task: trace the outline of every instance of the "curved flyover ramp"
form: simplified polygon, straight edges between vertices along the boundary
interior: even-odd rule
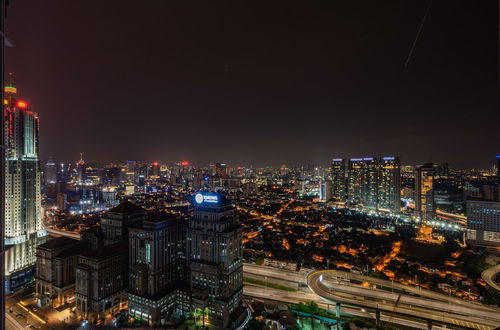
[[[310,289],[323,298],[332,301],[379,311],[432,322],[483,330],[496,328],[500,323],[500,309],[469,302],[427,290],[421,290],[417,288],[412,288],[395,283],[365,276],[332,270],[319,270],[308,275],[307,282]],[[352,283],[351,280],[363,281],[372,285],[368,287]],[[382,285],[386,290],[379,289]],[[392,292],[392,287],[397,292]]]
[[[484,281],[491,287],[495,289],[496,291],[500,292],[500,284],[496,282],[496,277],[499,272],[500,274],[500,264],[497,264],[496,266],[489,268],[482,272],[481,276]]]

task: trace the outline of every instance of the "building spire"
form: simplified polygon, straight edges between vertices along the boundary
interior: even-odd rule
[[[16,94],[17,90],[15,86],[13,84],[13,74],[14,73],[10,72],[8,74],[8,83],[4,88],[5,93]]]
[[[80,159],[77,164],[85,164],[85,163],[83,159],[83,152],[80,152]]]

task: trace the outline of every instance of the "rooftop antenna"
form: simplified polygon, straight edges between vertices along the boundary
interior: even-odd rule
[[[433,2],[433,0],[429,0],[428,5],[425,12],[417,32],[416,36],[414,40],[411,48],[404,66],[407,67],[410,61],[415,48],[417,42],[419,38],[424,25]]]

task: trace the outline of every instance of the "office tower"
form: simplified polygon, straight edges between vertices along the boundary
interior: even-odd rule
[[[84,160],[83,159],[83,153],[80,153],[80,160],[76,163],[77,179],[76,177],[77,181],[78,184],[82,184],[85,182],[86,178],[86,165]]]
[[[434,183],[435,169],[433,164],[428,163],[423,165],[416,167],[415,178],[415,207],[416,215],[423,221],[433,220],[435,214],[434,189]]]
[[[393,213],[399,213],[401,206],[401,199],[400,192],[401,188],[400,161],[398,157],[382,157],[379,161],[378,188],[378,209],[383,210],[388,210]]]
[[[347,199],[350,204],[357,204],[361,202],[362,198],[363,169],[364,166],[362,158],[351,158],[348,163],[347,182]]]
[[[53,157],[49,157],[45,165],[45,171],[44,176],[46,185],[51,184],[55,184],[57,181],[57,166],[55,162]]]
[[[242,230],[235,209],[223,195],[211,193],[197,193],[195,197],[194,215],[189,221],[186,238],[186,255],[189,267],[188,284],[192,297],[193,308],[206,311],[212,323],[224,327],[233,326],[231,322],[243,316],[242,301],[243,285],[242,250]]]
[[[40,306],[44,306],[48,304],[53,307],[56,308],[72,301],[75,294],[75,272],[78,255],[86,251],[89,245],[84,242],[65,237],[59,237],[50,240],[40,245],[36,249],[36,275],[35,296]]]
[[[45,196],[49,199],[53,201],[57,198],[57,166],[52,157],[49,157],[45,165],[44,178],[45,185],[44,186],[44,190]]]
[[[335,202],[342,202],[342,203],[346,202],[346,193],[347,195],[346,186],[346,163],[344,159],[337,158],[332,160],[332,169],[331,173],[332,181],[332,197]]]
[[[4,23],[6,15],[6,0],[0,0],[0,76],[0,91],[1,99],[4,100],[4,77],[5,73],[4,68],[4,51],[5,37],[6,35],[4,27]],[[0,278],[4,278],[5,274],[5,265],[4,261],[5,257],[5,247],[4,243],[5,231],[5,223],[4,200],[0,198]],[[5,287],[4,283],[0,283],[0,330],[5,330]],[[0,147],[0,168],[5,168],[5,149]],[[0,187],[1,191],[5,191],[5,173],[2,169],[0,172]],[[5,145],[5,134],[1,131],[0,136],[0,145]],[[4,116],[0,116],[2,130],[5,128],[5,120]]]
[[[370,157],[363,158],[362,167],[361,200],[363,207],[372,209],[376,209],[378,205],[378,183],[378,163],[376,158]]]
[[[500,202],[496,201],[474,200],[467,200],[467,228],[466,237],[469,244],[474,245],[483,246],[500,250]]]
[[[103,244],[108,245],[119,242],[123,240],[128,240],[128,233],[129,227],[139,224],[144,219],[147,217],[147,212],[142,208],[128,201],[126,201],[109,210],[104,217],[101,218],[101,229],[103,237]]]
[[[158,162],[154,162],[151,164],[149,176],[152,177],[156,177],[156,178],[160,177],[160,164]]]
[[[226,163],[216,163],[215,166],[215,176],[219,178],[228,178],[229,176],[229,169]]]
[[[39,160],[38,135],[38,114],[30,110],[28,103],[16,98],[16,88],[8,85],[5,89],[4,108],[4,136],[6,149],[5,168],[5,244],[11,246],[7,249],[5,258],[6,284],[8,290],[13,289],[31,280],[36,259],[35,254],[35,248],[47,234],[41,227],[41,174]]]
[[[332,185],[331,181],[321,181],[319,185],[319,200],[322,201],[327,201],[331,199],[332,197]]]
[[[500,178],[500,155],[497,155],[496,158],[497,173],[497,177]]]
[[[163,325],[174,310],[173,306],[176,301],[176,290],[179,286],[180,281],[184,279],[185,262],[184,257],[184,225],[185,221],[164,213],[150,214],[140,225],[129,228],[129,257],[130,273],[128,290],[129,307],[129,316],[143,320],[151,326]]]
[[[127,300],[128,262],[128,241],[121,241],[93,251],[85,252],[78,256],[75,274],[76,284],[75,288],[76,308],[77,317],[88,320],[92,323],[96,323],[103,322],[108,314],[116,315],[127,306]]]
[[[81,236],[81,241],[87,243],[91,250],[80,255],[77,262],[75,294],[76,300],[76,312],[78,317],[86,319],[93,323],[101,322],[107,314],[115,315],[127,306],[127,291],[129,276],[128,260],[129,256],[129,244],[128,237],[130,227],[138,225],[147,217],[147,212],[142,208],[130,202],[126,201],[116,207],[109,210],[101,220],[101,226],[82,231]]]

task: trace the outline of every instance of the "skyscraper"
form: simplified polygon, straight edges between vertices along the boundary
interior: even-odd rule
[[[184,248],[184,234],[185,230],[184,221],[164,213],[150,214],[140,225],[130,227],[129,236],[129,257],[130,273],[128,291],[129,307],[129,315],[147,321],[150,326],[164,324],[174,309],[173,306],[176,301],[176,289],[184,278],[185,271]]]
[[[6,254],[6,270],[7,288],[12,289],[22,284],[32,276],[26,269],[32,267],[35,262],[35,247],[40,243],[39,238],[47,235],[41,225],[41,174],[39,161],[38,130],[39,123],[38,114],[30,110],[28,103],[16,98],[16,87],[6,85],[4,103],[4,136],[6,149],[5,168],[5,243],[11,245]],[[27,277],[20,276],[21,273]]]
[[[363,169],[363,158],[351,158],[348,163],[347,182],[347,198],[349,203],[353,204],[357,204],[361,202],[362,198]]]
[[[497,155],[496,158],[497,173],[497,177],[500,178],[500,155]]]
[[[401,198],[400,194],[401,186],[400,161],[398,157],[382,157],[379,161],[378,188],[378,209],[384,210],[388,210],[394,213],[399,213],[401,206]]]
[[[321,181],[319,185],[319,200],[322,201],[327,201],[331,199],[332,197],[332,185],[331,181],[327,181],[329,180],[325,181]]]
[[[372,157],[364,157],[362,164],[362,173],[361,196],[361,202],[365,208],[376,209],[378,206],[378,187],[377,183],[378,177],[378,166],[377,159]]]
[[[83,153],[80,153],[80,160],[76,163],[77,167],[76,169],[77,171],[77,183],[82,184],[85,182],[86,176],[86,165],[84,160],[83,159]]]
[[[242,305],[243,293],[242,242],[242,230],[234,207],[221,194],[207,193],[198,193],[195,197],[195,204],[194,215],[189,221],[186,238],[186,256],[189,261],[189,271],[188,285],[191,292],[193,308],[207,311],[210,321],[225,328],[231,325],[231,321],[238,319],[243,313]]]
[[[0,0],[0,94],[3,101],[4,97],[4,49],[5,41],[4,36],[6,35],[4,27],[4,23],[6,15],[6,0]],[[5,265],[4,261],[5,257],[5,247],[4,242],[5,232],[5,223],[4,200],[0,198],[0,274],[1,278],[4,278],[5,272]],[[5,330],[5,285],[0,282],[0,330]],[[5,120],[4,116],[0,116],[1,120],[0,145],[4,145],[4,141],[5,135],[3,131],[5,128]],[[4,169],[5,163],[5,149],[0,147],[0,168]],[[2,169],[0,172],[0,189],[5,192],[5,173]]]
[[[51,184],[55,184],[57,181],[57,166],[55,162],[53,157],[49,157],[45,165],[45,171],[44,175],[45,183],[46,185]]]
[[[331,172],[332,182],[332,197],[335,202],[339,202],[343,203],[346,202],[346,164],[345,159],[337,158],[332,159],[332,168]]]
[[[415,182],[415,207],[416,215],[419,216],[422,221],[430,220],[434,217],[435,213],[434,190],[434,183],[435,169],[433,164],[428,163],[423,165],[416,167]]]

